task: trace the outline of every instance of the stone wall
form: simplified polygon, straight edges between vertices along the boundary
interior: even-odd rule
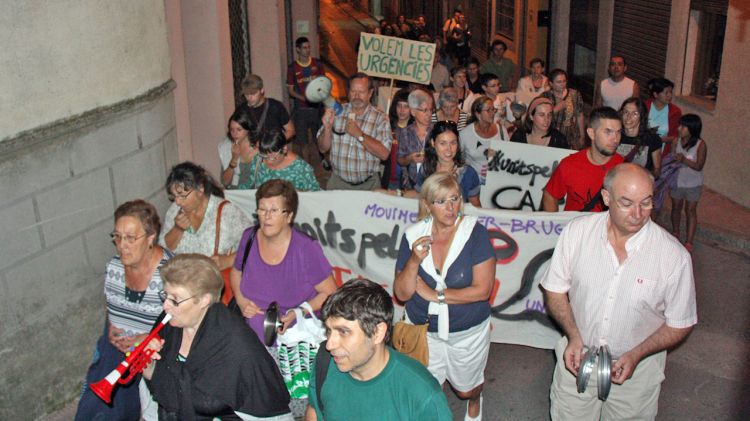
[[[32,419],[59,408],[78,395],[96,341],[104,326],[103,270],[114,249],[108,235],[113,228],[113,213],[118,204],[137,198],[143,198],[155,204],[163,216],[168,204],[163,186],[168,171],[177,161],[173,91],[174,83],[169,81],[139,96],[71,118],[0,143],[0,374],[0,419]]]
[[[144,93],[170,78],[170,59],[166,36],[164,2],[148,0],[106,1],[94,0],[56,0],[52,1],[4,1],[0,21],[0,39],[2,43],[0,56],[0,141],[9,138],[22,131],[33,130],[41,125],[84,113],[101,106],[108,106]]]

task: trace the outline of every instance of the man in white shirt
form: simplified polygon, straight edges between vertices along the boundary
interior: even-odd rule
[[[604,182],[603,199],[610,211],[581,217],[570,222],[561,235],[541,284],[545,291],[545,300],[550,314],[566,333],[556,347],[557,363],[550,392],[551,404],[550,412],[552,420],[655,419],[667,350],[681,342],[697,322],[694,282],[690,255],[676,239],[650,219],[653,202],[653,176],[635,164],[620,164],[608,173]],[[606,402],[597,398],[596,375],[592,375],[584,393],[577,394],[576,377],[586,347],[595,348],[607,344],[612,354],[612,387]]]
[[[640,96],[640,88],[637,82],[624,75],[627,70],[627,65],[624,58],[620,56],[613,56],[610,60],[608,70],[609,77],[601,81],[598,86],[596,91],[594,107],[608,106],[616,110],[619,110],[623,102],[629,98]]]

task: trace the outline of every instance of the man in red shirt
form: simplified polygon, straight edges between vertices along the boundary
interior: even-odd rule
[[[324,75],[323,62],[311,56],[311,47],[308,37],[299,37],[295,42],[295,48],[298,56],[297,60],[289,64],[287,74],[287,86],[289,95],[294,101],[292,116],[297,135],[292,144],[292,150],[315,168],[321,160],[316,143],[315,136],[321,125],[322,105],[308,102],[305,96],[305,90],[309,82],[317,77]]]
[[[544,190],[542,204],[543,210],[549,212],[557,212],[559,208],[559,200],[566,198],[564,211],[575,211],[600,212],[605,210],[601,192],[604,177],[608,171],[624,161],[623,157],[615,152],[620,142],[622,124],[618,113],[610,107],[602,107],[592,110],[590,117],[590,126],[586,131],[593,143],[589,148],[582,150],[563,159],[553,173]]]

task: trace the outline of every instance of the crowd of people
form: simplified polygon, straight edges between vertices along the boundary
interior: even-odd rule
[[[439,43],[434,65],[439,76],[430,86],[404,85],[393,96],[388,111],[375,106],[375,79],[360,72],[348,78],[348,100],[339,112],[308,101],[304,93],[307,83],[324,73],[323,63],[311,56],[309,39],[296,39],[297,60],[288,66],[287,87],[294,104],[291,114],[280,101],[265,96],[263,78],[249,74],[242,82],[243,103],[233,112],[217,151],[222,167],[216,178],[201,166],[186,161],[173,167],[164,185],[171,205],[162,219],[152,205],[140,199],[121,204],[115,212],[111,237],[117,251],[106,267],[104,286],[107,308],[103,333],[96,346],[86,385],[108,375],[165,314],[172,316],[160,339],[150,343],[154,359],[131,384],[117,389],[112,406],[102,403],[85,385],[76,419],[140,419],[201,419],[289,420],[303,415],[308,419],[452,419],[441,386],[447,381],[460,399],[467,401],[465,420],[481,420],[484,378],[490,343],[490,295],[496,274],[495,254],[486,228],[463,210],[467,203],[480,208],[479,194],[500,141],[576,150],[560,162],[543,191],[542,211],[555,212],[563,202],[565,211],[594,212],[571,222],[564,230],[541,283],[549,313],[565,334],[556,349],[558,360],[550,393],[552,419],[654,418],[664,369],[665,350],[683,340],[697,321],[691,259],[706,153],[700,118],[671,104],[673,82],[655,77],[647,86],[652,98],[643,101],[622,57],[611,57],[608,78],[597,87],[596,106],[586,118],[581,94],[568,86],[568,73],[558,68],[545,75],[545,61],[532,58],[527,76],[519,78],[519,67],[504,55],[508,46],[498,38],[489,45],[489,58],[483,64],[470,55],[471,31],[459,9],[435,38],[426,33],[424,16],[381,23],[373,32]],[[392,297],[378,283],[357,279],[338,287],[320,243],[294,228],[301,192],[321,190],[318,166],[328,167],[327,190],[363,190],[414,198],[420,207],[418,221],[404,230],[394,270],[393,296],[405,305],[405,322],[425,326],[429,359],[423,365],[389,347],[394,322]],[[309,402],[291,399],[278,369],[279,359],[274,346],[264,347],[264,313],[274,301],[279,305],[282,333],[294,324],[301,305],[320,315],[328,334],[311,379]],[[608,344],[615,358],[610,399],[601,403],[595,394],[577,394],[576,376],[586,347]],[[255,221],[224,197],[224,189],[255,189]],[[669,191],[673,201],[671,233],[651,221]],[[682,209],[688,222],[684,246],[679,242]]]

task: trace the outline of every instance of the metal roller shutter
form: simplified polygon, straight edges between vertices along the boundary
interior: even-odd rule
[[[643,95],[647,95],[647,81],[652,78],[664,76],[671,8],[671,0],[617,0],[615,4],[612,40],[612,54],[624,57],[628,66],[627,74],[640,85]]]
[[[725,15],[726,17],[728,6],[728,0],[691,0],[691,9],[693,9],[716,14]]]
[[[471,48],[472,46],[472,54],[482,62],[487,59],[488,44],[491,39],[488,35],[494,33],[491,27],[491,16],[488,11],[492,3],[485,0],[470,0],[468,8],[464,9],[464,13],[466,14],[472,33]]]

